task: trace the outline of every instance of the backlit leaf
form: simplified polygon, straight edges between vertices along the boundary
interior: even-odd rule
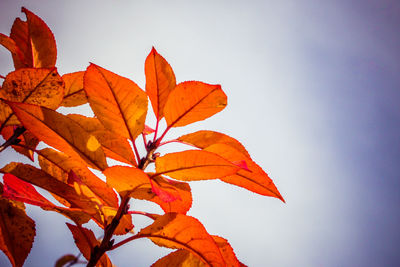
[[[16,202],[4,198],[0,196],[0,248],[10,260],[13,267],[21,267],[24,263],[32,247],[35,234],[35,222],[29,217],[26,214],[24,206]]]
[[[59,258],[56,262],[54,267],[65,267],[67,263],[68,264],[73,263],[77,261],[78,261],[78,259],[75,255],[69,254],[68,254]]]
[[[226,266],[238,267],[243,266],[238,260],[233,250],[233,249],[226,239],[223,238],[215,235],[212,236],[218,247],[221,253],[226,264]]]
[[[250,171],[241,169],[236,173],[232,175],[220,178],[223,181],[235,185],[242,187],[251,191],[262,195],[276,197],[285,202],[283,198],[274,184],[270,177],[256,163],[237,150],[232,147],[228,145],[222,144],[215,144],[204,149],[206,150],[215,153],[228,160],[233,162],[238,161],[245,160],[247,167]]]
[[[84,257],[88,260],[90,259],[91,252],[95,246],[99,246],[101,244],[100,243],[96,238],[93,232],[89,229],[79,226],[71,225],[73,224],[66,223],[73,236],[75,243]],[[106,254],[105,254],[100,258],[98,266],[97,264],[96,266],[107,267],[112,267],[112,264],[110,260]]]
[[[174,73],[171,67],[168,63],[153,47],[145,62],[146,88],[146,92],[149,97],[155,114],[158,119],[160,119],[164,116],[163,110],[169,94],[176,86],[176,81]]]
[[[38,68],[44,67],[47,68],[54,67],[56,62],[57,57],[57,53],[56,42],[52,32],[43,20],[30,11],[23,7],[22,10],[26,15],[27,19],[27,24],[29,35],[29,39],[25,42],[30,42],[31,46],[31,50],[32,60],[33,65],[30,66]],[[26,45],[15,40],[18,46]],[[10,36],[13,38],[13,35]]]
[[[147,110],[148,102],[146,93],[139,88],[133,81],[113,73],[92,63],[87,69],[84,78],[84,88],[88,97],[88,100],[96,116],[106,128],[120,135],[133,141],[143,131]]]
[[[221,178],[236,173],[240,168],[231,162],[213,153],[199,150],[189,150],[186,151],[171,153],[165,155],[161,157],[156,158],[155,162],[156,166],[156,172],[159,174],[164,174],[178,180],[186,181],[201,180]]]
[[[175,127],[184,126],[197,121],[203,120],[215,114],[223,109],[227,104],[227,98],[220,85],[212,85],[196,81],[188,81],[178,84],[176,87],[169,95],[164,108],[164,114],[168,127]]]
[[[72,171],[76,174],[83,183],[87,186],[98,196],[100,201],[105,205],[113,207],[118,207],[118,200],[116,195],[114,191],[102,180],[95,175],[80,161],[75,160],[62,153],[49,148],[46,148],[38,151],[39,156],[38,159],[42,170],[59,180],[67,183],[68,178],[68,174]]]
[[[47,69],[23,68],[12,72],[7,75],[0,92],[0,98],[14,102],[20,102],[38,105],[52,109],[58,108],[62,100],[64,92],[64,84],[56,69],[55,68]],[[12,112],[12,110],[4,103],[0,101],[0,123],[3,123]],[[19,124],[14,115],[8,122],[7,124]]]
[[[146,173],[145,173],[140,169],[132,167],[124,166],[112,166],[103,171],[103,173],[107,179],[107,184],[108,184],[121,194],[124,194],[134,190],[141,186],[149,183],[149,178]]]
[[[187,250],[183,249],[179,249],[179,250],[172,252],[169,254],[161,258],[151,265],[151,267],[203,267],[208,266],[202,261],[201,261],[199,257]]]
[[[37,192],[35,188],[30,184],[18,178],[11,174],[6,174],[3,176],[4,184],[4,188],[3,197],[12,200],[20,201],[29,204],[41,207],[45,210],[49,210],[58,212],[64,215],[73,220],[82,224],[87,222],[90,220],[90,216],[85,213],[80,209],[68,208],[60,207],[55,205],[48,200]]]
[[[197,255],[201,260],[211,266],[225,266],[225,264],[219,249],[213,238],[209,235],[203,225],[195,218],[181,214],[175,213],[168,213],[156,219],[153,224],[141,230],[138,235],[150,238],[157,245],[175,249],[186,249]]]
[[[16,58],[13,54],[14,65],[16,69],[24,67],[34,67],[33,63],[32,54],[32,43],[31,45],[29,30],[27,21],[23,21],[19,18],[16,18],[13,24],[11,29],[10,38],[15,41],[16,44],[21,52],[22,56]],[[17,64],[20,57],[22,64]]]
[[[69,107],[78,106],[87,103],[87,99],[85,91],[83,89],[83,77],[85,72],[84,71],[80,71],[72,73],[64,74],[62,78],[65,84],[65,91],[63,100],[61,104],[61,106]]]
[[[82,195],[78,195],[73,187],[56,179],[45,172],[33,166],[21,163],[12,162],[8,164],[0,170],[0,172],[5,173],[9,173],[17,177],[22,180],[32,184],[40,187],[54,194],[55,194],[71,203],[71,207],[76,208],[80,208],[89,214],[93,215],[97,213],[97,209],[94,204],[89,199]]]
[[[35,136],[49,145],[77,159],[81,158],[94,168],[102,170],[107,167],[105,156],[100,144],[96,138],[96,137],[88,133],[77,123],[68,117],[50,109],[33,105],[11,102],[9,104],[20,121],[21,121],[25,128],[32,132]]]
[[[10,51],[14,61],[14,65],[15,69],[26,67],[27,67],[27,64],[24,63],[24,57],[21,51],[13,39],[5,35],[0,33],[0,44]]]
[[[175,181],[165,178],[161,176],[157,176],[152,178],[155,183],[157,183],[159,190],[166,192],[173,196],[174,200],[168,202],[162,199],[159,194],[153,191],[153,186],[149,183],[142,185],[131,193],[131,196],[137,199],[148,200],[156,203],[166,212],[175,212],[185,214],[191,208],[192,202],[192,196],[190,187],[188,183]]]
[[[97,118],[91,118],[87,117],[77,114],[69,114],[68,117],[72,119],[76,122],[89,133],[95,136],[101,144],[106,155],[107,156],[116,160],[136,166],[136,161],[130,145],[127,139],[108,130],[104,128],[104,127]]]
[[[178,138],[178,140],[195,146],[203,149],[211,145],[216,144],[225,144],[230,146],[241,152],[243,154],[248,157],[250,156],[244,146],[240,142],[233,138],[225,134],[213,131],[205,130],[201,130],[196,132],[184,135]]]

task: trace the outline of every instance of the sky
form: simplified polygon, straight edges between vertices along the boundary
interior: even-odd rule
[[[209,232],[227,238],[240,261],[250,266],[302,267],[399,266],[400,222],[400,74],[400,31],[400,2],[387,0],[319,1],[315,0],[253,1],[108,1],[0,0],[0,32],[8,34],[15,17],[25,17],[19,10],[24,6],[41,17],[54,32],[58,49],[57,67],[61,74],[83,70],[92,62],[134,81],[144,89],[144,62],[153,45],[171,64],[178,82],[195,80],[221,85],[228,97],[228,105],[225,110],[209,119],[171,132],[168,137],[173,138],[202,128],[223,132],[241,141],[252,157],[271,177],[285,199],[285,204],[274,198],[265,197],[218,181],[191,182],[194,202],[189,214],[199,219]],[[77,252],[63,216],[29,207],[27,213],[36,220],[37,233],[33,247],[25,266],[53,266],[56,259],[65,254]],[[116,266],[148,266],[170,250],[157,247],[147,240],[138,240],[108,254]],[[11,57],[6,49],[0,48],[0,74],[5,75],[12,70]],[[8,150],[0,155],[0,165],[22,158]],[[134,216],[134,222],[138,229],[150,221]],[[138,201],[133,204],[139,208],[157,209],[153,205]],[[9,266],[6,257],[1,253],[0,266]]]

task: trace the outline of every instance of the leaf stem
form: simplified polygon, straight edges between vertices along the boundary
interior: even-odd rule
[[[0,147],[0,152],[2,152],[4,150],[8,147],[17,143],[18,137],[23,134],[26,130],[24,127],[17,127],[14,131],[13,135],[3,144]]]
[[[159,119],[157,118],[156,126],[153,139],[153,143],[154,143],[157,137],[158,130],[159,124]]]
[[[137,166],[138,165],[140,164],[140,155],[138,151],[137,147],[135,143],[135,140],[132,139],[132,144],[134,149]]]

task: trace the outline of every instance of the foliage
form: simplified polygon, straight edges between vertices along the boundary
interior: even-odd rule
[[[186,215],[192,203],[189,181],[216,179],[242,187],[256,193],[284,200],[268,175],[252,159],[242,144],[233,138],[221,133],[205,130],[187,134],[173,140],[164,140],[167,132],[207,118],[224,109],[227,104],[227,98],[220,86],[196,81],[185,81],[177,84],[173,70],[166,60],[153,48],[145,61],[146,86],[144,91],[130,79],[118,75],[93,63],[84,71],[60,75],[55,67],[57,56],[56,44],[52,32],[40,18],[23,7],[27,20],[15,19],[9,36],[0,33],[0,43],[11,52],[15,70],[4,77],[0,93],[0,132],[6,141],[0,148],[0,152],[11,147],[31,160],[37,160],[39,167],[12,161],[0,169],[3,174],[0,201],[0,248],[7,256],[13,266],[22,266],[31,249],[35,234],[35,222],[26,215],[24,203],[38,206],[45,210],[58,212],[71,220],[67,225],[80,251],[88,261],[87,266],[113,266],[106,253],[130,241],[141,238],[148,238],[157,245],[177,250],[154,263],[154,266],[181,266],[185,265],[236,266],[243,265],[237,259],[227,240],[221,237],[210,235],[197,219]],[[154,202],[162,208],[165,214],[155,214],[130,209],[129,202],[131,198]],[[73,108],[88,102],[96,117],[73,114],[65,115],[55,111],[61,106]],[[132,214],[141,214],[155,221],[137,233],[133,231]],[[189,145],[192,149],[160,155],[157,148],[172,142]],[[155,131],[145,124],[149,99],[156,118]],[[98,239],[91,230],[82,225],[92,220],[105,231],[102,239]],[[79,259],[73,255],[64,255],[55,266],[77,263]],[[35,186],[49,191],[60,204],[55,204],[36,191]],[[95,175],[90,169],[99,170],[106,176],[106,182]],[[125,165],[108,166],[107,158],[117,160]],[[146,155],[140,155],[137,144],[143,141]],[[125,239],[114,245],[114,235],[126,235]],[[38,141],[44,141],[49,147],[37,149]],[[158,123],[164,118],[167,127],[161,130]],[[154,163],[156,171],[150,172],[145,169]]]

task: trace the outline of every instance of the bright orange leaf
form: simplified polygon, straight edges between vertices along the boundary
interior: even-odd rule
[[[78,106],[87,103],[87,98],[84,90],[83,89],[83,77],[85,72],[84,71],[80,71],[72,73],[64,74],[62,78],[65,84],[65,88],[63,102],[62,100],[61,106],[70,107]]]
[[[84,129],[89,133],[95,136],[101,144],[106,155],[107,156],[116,160],[136,166],[136,161],[130,145],[127,139],[108,130],[104,128],[104,127],[97,118],[91,118],[87,117],[77,114],[69,114],[68,117],[72,119],[76,122]]]
[[[84,78],[84,88],[88,97],[88,100],[93,111],[97,117],[105,127],[113,132],[133,141],[143,131],[147,110],[148,102],[146,93],[139,88],[134,82],[126,78],[120,76],[102,68],[92,63],[87,69]]]
[[[145,62],[146,88],[146,92],[150,99],[154,112],[156,116],[159,121],[164,115],[163,110],[169,94],[176,86],[176,81],[174,73],[171,67],[168,63],[153,47]]]
[[[72,157],[85,160],[90,166],[101,170],[106,168],[107,166],[105,155],[96,137],[88,133],[77,123],[68,117],[50,109],[42,107],[26,104],[12,102],[8,102],[18,119],[23,123],[24,127],[34,134],[35,136],[49,145],[63,152]]]
[[[90,259],[91,251],[95,248],[93,247],[98,246],[101,244],[100,243],[96,238],[93,232],[90,230],[81,226],[77,226],[67,223],[66,223],[73,236],[75,243],[84,257],[88,260]],[[112,267],[112,264],[110,260],[106,254],[105,254],[100,258],[99,263],[100,264],[96,266],[105,267]]]
[[[202,130],[196,132],[184,135],[178,138],[178,140],[192,145],[202,149],[214,144],[225,144],[230,146],[241,152],[243,154],[248,157],[250,156],[244,146],[240,142],[233,138],[225,134],[213,131],[206,130]]]
[[[151,265],[151,267],[188,267],[192,266],[199,267],[203,267],[207,266],[199,257],[187,250],[183,249],[179,249],[161,258]]]
[[[191,123],[206,119],[224,109],[227,104],[227,98],[220,85],[212,85],[196,81],[189,81],[178,84],[174,90],[169,95],[164,108],[164,114],[168,127],[178,127],[187,125]]]
[[[32,161],[34,161],[33,154],[33,149],[35,149],[39,142],[39,140],[28,131],[25,131],[19,138],[20,142],[17,144],[22,145],[22,146],[20,146],[12,145],[13,149],[29,158]],[[1,132],[1,134],[5,140],[8,140],[14,133],[15,127],[17,126],[5,126]],[[25,145],[27,147],[21,147]]]
[[[140,169],[132,167],[122,166],[112,166],[103,171],[103,173],[107,179],[107,184],[108,184],[121,194],[125,194],[138,188],[141,186],[149,183],[149,178],[146,173],[145,173]]]
[[[176,152],[167,154],[161,157],[156,158],[155,165],[156,163],[156,170],[157,174],[164,174],[178,180],[187,181],[215,179],[235,174],[240,168],[231,162],[213,153],[199,150],[187,150],[189,151]]]
[[[0,44],[4,46],[5,48],[9,50],[12,56],[14,61],[14,65],[15,69],[26,67],[28,66],[28,65],[24,63],[24,57],[20,49],[17,45],[13,39],[5,35],[0,33]]]
[[[47,69],[23,68],[25,69],[19,69],[7,75],[2,88],[0,91],[0,98],[14,102],[20,102],[38,105],[52,109],[56,109],[61,103],[64,92],[64,84],[56,69],[55,68]],[[12,110],[4,103],[0,100],[0,124],[4,123],[12,113]],[[6,124],[19,124],[14,115]]]
[[[226,159],[230,161],[236,161],[245,160],[247,167],[250,171],[241,169],[236,173],[232,175],[220,178],[223,181],[235,185],[242,187],[256,193],[263,195],[275,197],[285,202],[283,198],[274,184],[270,177],[256,163],[237,150],[232,147],[228,145],[222,144],[215,144],[206,148],[205,150],[215,153]]]
[[[204,262],[210,266],[225,266],[225,263],[218,247],[214,240],[207,232],[203,225],[196,219],[186,215],[175,213],[166,213],[166,214],[156,219],[153,224],[141,230],[138,235],[141,236],[150,238],[155,244],[169,248],[180,249],[185,249],[190,251],[196,255]]]
[[[26,215],[25,208],[22,203],[6,199],[0,196],[0,248],[9,259],[13,267],[21,267],[24,263],[32,247],[35,235],[35,223],[31,218]]]

